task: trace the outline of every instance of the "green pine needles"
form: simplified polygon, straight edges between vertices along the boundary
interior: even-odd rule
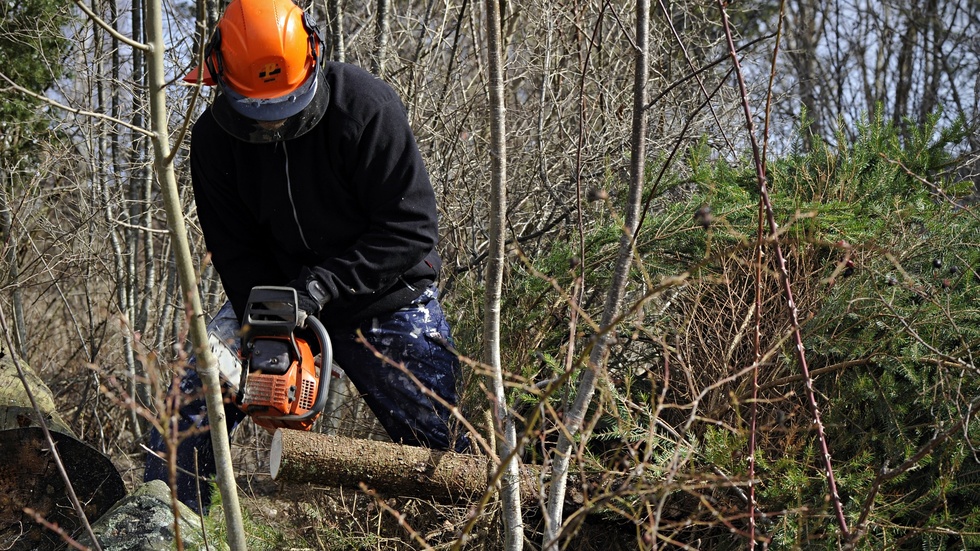
[[[859,126],[857,140],[815,144],[814,150],[769,160],[767,171],[779,236],[765,234],[760,264],[756,256],[759,215],[758,187],[752,169],[717,160],[703,143],[693,148],[649,203],[636,243],[636,265],[616,337],[583,442],[584,470],[606,470],[610,484],[592,489],[597,509],[628,519],[640,535],[654,528],[677,543],[698,540],[712,550],[746,547],[750,437],[755,439],[756,538],[768,540],[772,549],[835,548],[845,544],[833,516],[824,468],[792,340],[787,306],[775,260],[776,242],[786,255],[811,373],[847,521],[857,549],[962,549],[980,546],[980,424],[975,420],[980,401],[980,211],[964,202],[974,183],[956,178],[957,153],[965,128],[922,127],[904,144],[889,125],[873,120]],[[588,206],[585,258],[579,258],[574,232],[534,259],[527,257],[508,282],[504,336],[512,370],[525,382],[557,381],[564,386],[546,397],[548,407],[527,430],[539,444],[552,438],[594,335],[588,319],[598,319],[618,236],[616,194]],[[571,306],[577,274],[585,277],[571,373],[566,372]],[[542,394],[519,393],[520,410],[531,411]]]

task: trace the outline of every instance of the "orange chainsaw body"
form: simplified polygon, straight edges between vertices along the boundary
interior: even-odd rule
[[[318,392],[320,367],[314,359],[310,347],[307,342],[301,339],[295,339],[297,358],[290,358],[290,364],[282,374],[255,371],[248,373],[240,408],[251,417],[255,423],[271,430],[278,428],[290,428],[300,430],[309,430],[320,412],[313,410]],[[313,412],[312,416],[301,421],[289,420],[294,416],[303,416]]]
[[[331,377],[332,349],[329,337],[319,320],[299,315],[295,289],[279,287],[257,287],[252,290],[242,326],[245,358],[237,398],[238,405],[258,425],[271,430],[282,428],[308,431],[324,408]],[[311,330],[318,342],[320,355],[315,357],[309,343],[296,335],[296,330],[304,326]]]

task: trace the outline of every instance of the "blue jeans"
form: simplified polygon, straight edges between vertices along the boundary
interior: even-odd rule
[[[469,447],[468,437],[457,434],[449,410],[424,394],[417,384],[399,369],[376,357],[373,351],[357,341],[359,331],[373,348],[396,364],[402,364],[422,384],[451,405],[457,405],[457,382],[460,377],[460,363],[455,353],[449,326],[433,286],[411,304],[388,315],[372,318],[341,332],[331,332],[334,360],[345,372],[394,442],[443,450],[463,451]],[[179,500],[197,511],[197,492],[200,487],[205,510],[211,501],[208,479],[216,473],[209,432],[201,431],[184,438],[177,447],[177,491]],[[201,381],[195,371],[189,369],[179,384],[183,400],[177,420],[177,430],[182,432],[194,427],[205,428],[208,422]],[[152,454],[147,455],[143,481],[158,479],[169,480],[165,462]],[[226,399],[225,408],[229,434],[246,416],[230,401]],[[164,452],[166,447],[159,431],[152,430],[149,437],[149,449]],[[197,485],[193,475],[197,451]]]

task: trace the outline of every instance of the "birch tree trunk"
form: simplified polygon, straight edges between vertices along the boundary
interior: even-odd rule
[[[228,543],[232,551],[246,550],[246,544],[230,449],[230,443],[225,418],[219,373],[208,343],[206,325],[196,278],[197,272],[191,257],[189,243],[177,185],[169,139],[169,129],[166,101],[164,58],[165,53],[161,2],[157,0],[146,0],[146,34],[149,47],[148,72],[151,125],[155,172],[160,183],[170,232],[172,237],[180,286],[189,319],[191,338],[197,363],[196,369],[203,383],[217,474],[216,478],[225,517]]]
[[[12,283],[11,300],[14,315],[13,344],[17,354],[24,356],[27,348],[26,329],[23,306],[23,293],[18,283],[20,278],[19,259],[17,253],[17,244],[13,224],[13,208],[7,190],[12,193],[17,187],[15,174],[0,165],[0,249],[8,271],[7,276]],[[0,345],[0,351],[4,346]]]
[[[343,9],[339,0],[327,0],[327,17],[328,15],[327,30],[329,35],[325,40],[332,51],[331,57],[334,61],[341,62],[345,62],[345,41],[343,31]]]
[[[634,239],[640,215],[644,179],[646,120],[645,113],[649,39],[649,0],[638,0],[636,7],[636,39],[634,88],[632,118],[630,185],[618,255],[610,288],[606,297],[600,327],[603,332],[596,341],[579,384],[573,405],[565,414],[565,430],[561,431],[557,445],[553,453],[551,484],[548,498],[542,549],[549,551],[557,551],[563,516],[562,504],[567,490],[567,481],[574,437],[581,429],[585,415],[594,394],[597,374],[607,360],[608,340],[607,333],[614,330],[613,323],[619,315],[634,251]]]
[[[390,0],[377,0],[376,29],[375,50],[372,62],[372,72],[376,75],[383,78],[383,72],[385,68],[385,61],[390,32],[389,14],[390,12]]]
[[[501,58],[501,25],[500,2],[496,0],[486,0],[487,18],[488,81],[490,109],[491,145],[490,236],[487,267],[486,290],[483,326],[484,361],[491,369],[493,378],[495,430],[502,435],[496,439],[501,472],[501,493],[505,538],[504,548],[509,551],[523,550],[524,530],[520,499],[519,465],[516,450],[516,432],[513,416],[509,409],[503,379],[500,349],[500,316],[503,275],[505,266],[507,155],[503,66]]]

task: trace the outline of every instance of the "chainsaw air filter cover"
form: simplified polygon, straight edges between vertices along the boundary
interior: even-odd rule
[[[250,367],[252,371],[257,371],[268,374],[284,374],[289,370],[291,362],[290,360],[289,345],[286,340],[278,339],[264,339],[255,341],[252,350],[251,365]]]
[[[300,316],[296,289],[289,287],[262,287],[252,288],[242,325],[245,364],[238,399],[239,406],[255,423],[268,429],[285,428],[308,431],[324,408],[329,389],[332,360],[332,348],[329,336],[320,321],[314,317]],[[297,330],[306,327],[315,337],[319,355],[314,357],[310,342],[297,335]]]

